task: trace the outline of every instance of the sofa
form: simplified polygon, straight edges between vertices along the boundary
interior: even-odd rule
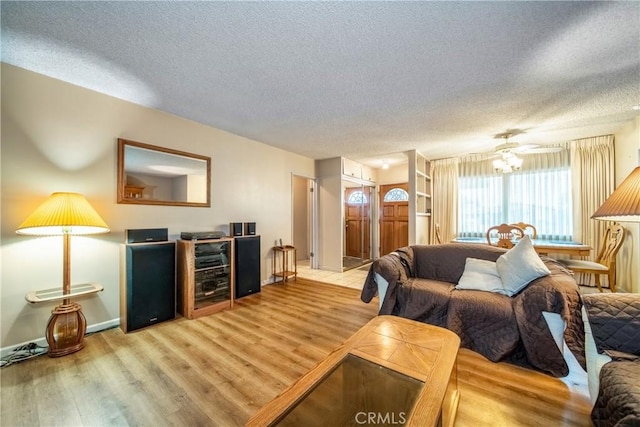
[[[585,347],[589,392],[593,405],[591,416],[596,427],[631,426],[640,426],[640,294],[619,293],[583,294],[583,303],[582,314],[585,332]]]
[[[361,293],[361,300],[368,303],[378,294],[380,315],[395,315],[447,328],[459,335],[461,346],[480,353],[493,362],[506,361],[535,369],[556,377],[566,377],[570,372],[570,364],[581,370],[585,367],[584,350],[584,332],[581,314],[581,300],[578,286],[571,272],[551,258],[538,256],[529,242],[529,257],[547,272],[530,281],[525,277],[523,286],[510,294],[498,289],[502,280],[482,275],[469,275],[471,261],[499,265],[509,259],[516,274],[521,270],[527,270],[525,263],[508,257],[526,245],[519,243],[510,250],[487,245],[455,243],[435,245],[417,245],[400,248],[373,261]]]

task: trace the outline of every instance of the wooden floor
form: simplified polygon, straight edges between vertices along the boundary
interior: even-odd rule
[[[360,302],[358,290],[299,279],[295,283],[266,285],[261,293],[238,300],[234,309],[195,320],[179,319],[125,335],[118,328],[87,336],[85,350],[54,360],[44,355],[0,370],[0,426],[102,426],[107,425],[166,426],[241,426],[255,412],[312,367],[377,313],[377,299],[368,304]],[[558,379],[507,364],[494,364],[475,353],[462,349],[458,359],[459,387],[461,395],[456,426],[590,426],[590,404],[587,398],[570,390]]]

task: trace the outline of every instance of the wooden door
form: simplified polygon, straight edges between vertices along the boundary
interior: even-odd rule
[[[345,189],[345,256],[367,259],[371,258],[370,257],[370,187],[354,187]]]
[[[380,256],[387,254],[398,248],[403,247],[408,245],[408,213],[409,209],[408,204],[408,183],[401,184],[381,185],[380,190]],[[396,198],[392,198],[393,201],[385,201],[385,197],[390,191],[396,189],[407,191],[406,200],[400,200],[404,197]],[[396,195],[402,194],[397,192],[392,193]]]

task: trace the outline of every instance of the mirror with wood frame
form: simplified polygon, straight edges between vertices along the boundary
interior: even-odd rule
[[[117,203],[131,204],[206,207],[210,207],[211,158],[204,156],[156,146],[118,138],[118,166]]]

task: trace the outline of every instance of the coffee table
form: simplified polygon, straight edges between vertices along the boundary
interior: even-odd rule
[[[362,425],[453,426],[459,398],[457,387],[456,359],[460,341],[456,334],[446,329],[394,316],[378,316],[369,322],[316,366],[260,410],[247,422],[246,426],[355,426]]]

